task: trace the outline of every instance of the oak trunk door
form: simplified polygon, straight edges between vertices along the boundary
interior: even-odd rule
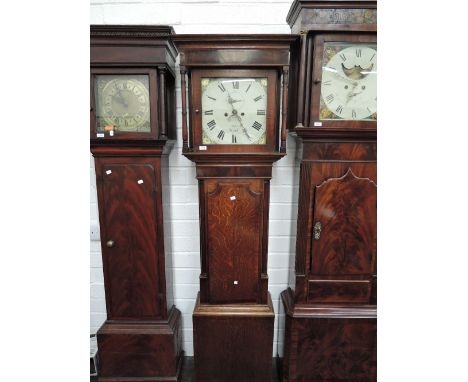
[[[371,179],[356,177],[349,168],[345,175],[340,178],[332,178],[315,187],[315,195],[312,246],[311,273],[319,277],[313,277],[309,286],[309,301],[341,303],[350,302],[357,302],[364,303],[369,301],[371,288],[371,280],[376,268],[376,202],[377,198],[376,185]]]
[[[212,303],[256,302],[259,291],[259,272],[261,264],[263,220],[263,180],[244,180],[240,181],[230,180],[223,181],[215,180],[206,180],[207,224],[209,283],[209,291]]]
[[[102,194],[105,230],[105,236],[103,246],[105,257],[106,283],[108,318],[158,318],[161,313],[161,306],[158,298],[159,282],[157,248],[155,186],[155,170],[151,164],[105,164],[101,167],[102,173]]]

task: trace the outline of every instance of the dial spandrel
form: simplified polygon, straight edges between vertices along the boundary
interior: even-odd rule
[[[202,100],[202,144],[266,144],[267,87],[268,83],[266,78],[211,78],[201,78]]]
[[[106,131],[125,132],[151,132],[150,119],[149,80],[147,75],[97,75],[94,82],[96,110],[96,130],[102,132]]]
[[[322,65],[321,91],[319,117],[320,120],[366,120],[373,121],[377,120],[377,45],[368,43],[344,43],[330,42],[324,44],[324,49]]]

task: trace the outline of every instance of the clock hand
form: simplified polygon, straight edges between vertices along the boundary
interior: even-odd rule
[[[354,86],[357,86],[358,84],[358,82],[354,81],[351,80],[338,74],[337,72],[333,71],[329,71],[327,72],[338,79],[351,84]]]

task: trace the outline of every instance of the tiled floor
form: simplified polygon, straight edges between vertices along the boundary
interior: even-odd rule
[[[181,382],[192,382],[193,380],[194,365],[193,361],[193,357],[185,357],[183,366]],[[279,382],[279,380],[277,374],[276,365],[274,360],[273,362],[273,378],[272,382]],[[92,377],[91,378],[91,382],[96,382],[98,378]]]

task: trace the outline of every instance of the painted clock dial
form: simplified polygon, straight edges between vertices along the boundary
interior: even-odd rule
[[[119,132],[151,132],[150,121],[149,80],[147,75],[96,75],[95,80],[96,120],[96,131],[103,131],[113,130]]]
[[[267,89],[268,85],[267,78],[211,78],[201,78],[202,100],[202,144],[266,144]]]
[[[323,50],[320,108],[319,117],[322,120],[377,120],[377,44],[325,42]]]

